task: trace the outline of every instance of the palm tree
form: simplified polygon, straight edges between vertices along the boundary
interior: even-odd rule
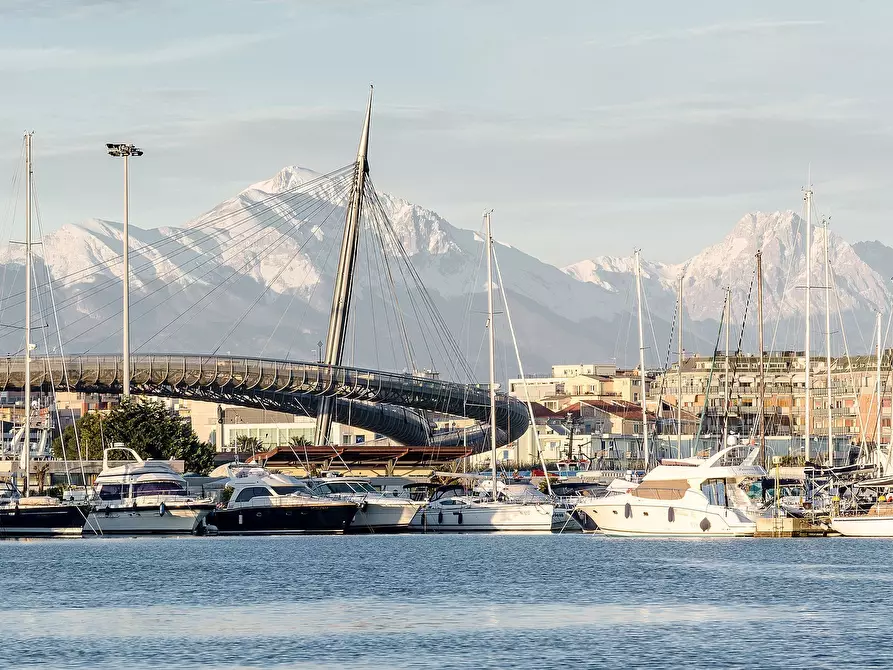
[[[256,453],[263,450],[263,443],[259,438],[247,435],[238,435],[235,440],[235,444],[238,451]]]
[[[299,436],[292,436],[289,440],[289,445],[293,447],[297,447],[310,446],[310,442],[305,436],[301,435]]]

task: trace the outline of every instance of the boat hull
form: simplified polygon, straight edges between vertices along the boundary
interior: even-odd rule
[[[17,537],[72,536],[81,536],[90,506],[85,505],[11,506],[0,509],[0,538]]]
[[[686,504],[685,500],[668,501],[636,498],[627,494],[609,497],[593,503],[578,506],[578,511],[582,512],[606,535],[631,537],[648,536],[679,537],[752,537],[756,530],[756,523],[736,509],[707,504],[701,505]]]
[[[390,504],[375,502],[361,503],[349,527],[349,532],[353,533],[374,532],[395,532],[406,531],[422,504]]]
[[[486,504],[451,505],[449,508],[422,508],[413,520],[412,528],[424,532],[552,532],[553,528],[559,529],[567,520],[567,514],[562,510],[555,510],[552,504],[533,505],[511,504],[503,504],[492,506]]]
[[[866,516],[840,517],[833,517],[830,523],[832,530],[848,537],[893,537],[893,516]]]
[[[214,526],[219,534],[302,534],[341,533],[348,529],[356,512],[356,505],[301,505],[299,506],[271,506],[267,507],[255,506],[238,509],[217,509],[208,517],[208,523]]]
[[[209,503],[197,503],[193,505],[179,505],[169,504],[154,506],[107,507],[94,510],[89,516],[86,527],[87,531],[102,534],[191,534],[197,532],[206,518],[214,510],[214,505]]]

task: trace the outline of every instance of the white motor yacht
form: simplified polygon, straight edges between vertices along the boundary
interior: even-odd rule
[[[221,534],[282,534],[305,533],[342,533],[349,527],[359,506],[351,501],[330,499],[314,493],[301,481],[289,476],[269,471],[259,466],[243,465],[232,465],[227,468],[229,475],[224,489],[229,498],[215,510],[209,521]]]
[[[87,528],[103,534],[168,534],[191,533],[202,531],[206,516],[216,507],[211,499],[198,499],[188,494],[186,480],[166,461],[144,460],[132,449],[115,447],[103,451],[103,467],[94,484],[94,506],[87,523]],[[110,467],[108,456],[110,451],[127,451],[134,460],[122,465]]]
[[[354,477],[334,477],[330,478],[310,480],[313,492],[330,499],[349,501],[357,504],[358,508],[349,528],[350,532],[392,532],[406,530],[418,511],[425,503],[407,498],[384,494],[373,487],[369,479]]]
[[[577,509],[585,513],[605,534],[621,536],[703,536],[724,537],[753,536],[756,530],[756,522],[750,517],[757,512],[739,486],[745,480],[764,477],[766,473],[762,467],[752,464],[756,451],[752,452],[740,465],[723,464],[738,446],[732,446],[722,450],[708,459],[686,459],[659,465],[649,472],[637,486],[625,492],[596,499],[578,505]]]

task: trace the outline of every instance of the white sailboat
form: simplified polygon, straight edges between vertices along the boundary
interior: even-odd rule
[[[24,419],[22,433],[23,437],[19,463],[23,479],[22,492],[9,482],[3,483],[0,492],[0,537],[23,537],[53,535],[81,535],[89,506],[83,504],[63,503],[52,497],[30,495],[31,428],[32,422],[31,389],[31,353],[35,347],[31,342],[32,244],[31,238],[32,198],[32,135],[28,132],[25,136],[25,188],[26,192],[25,270],[25,312]]]
[[[881,365],[883,352],[880,312],[876,320],[876,393],[877,403],[875,432],[877,448],[874,453],[877,470],[882,476],[854,484],[852,497],[843,502],[838,501],[830,520],[831,529],[844,536],[857,537],[893,537],[893,496],[886,492],[893,491],[893,476],[889,475],[890,456],[893,445],[893,436],[885,454],[881,449],[882,403]],[[869,495],[875,500],[866,506],[860,505],[860,500],[865,501]],[[848,502],[851,509],[840,509]]]
[[[413,520],[412,527],[429,532],[444,531],[458,532],[481,531],[487,532],[534,531],[550,532],[555,524],[568,517],[564,510],[557,510],[549,497],[533,502],[513,501],[498,480],[497,461],[496,383],[495,376],[495,339],[493,297],[493,245],[490,216],[488,212],[484,214],[486,231],[488,320],[490,410],[491,480],[488,490],[480,490],[470,495],[463,493],[461,489],[447,489],[439,492],[420,510]]]

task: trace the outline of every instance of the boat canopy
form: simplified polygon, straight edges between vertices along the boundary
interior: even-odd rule
[[[682,499],[687,491],[691,488],[688,481],[684,479],[678,479],[674,480],[660,480],[644,481],[637,487],[631,491],[631,495],[640,498],[667,500],[677,500]]]

